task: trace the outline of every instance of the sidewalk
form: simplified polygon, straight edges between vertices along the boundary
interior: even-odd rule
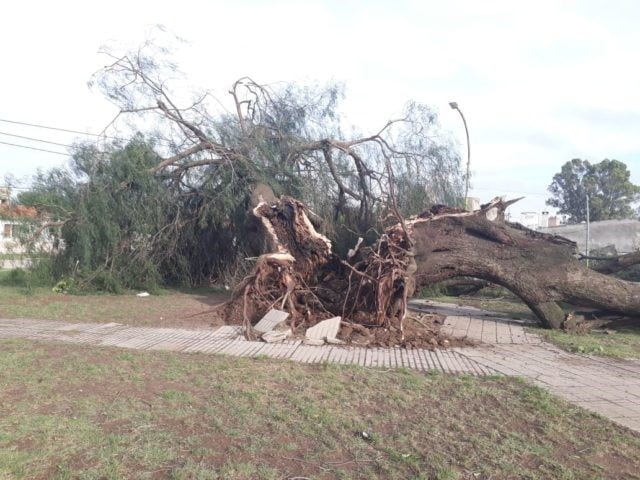
[[[506,319],[495,314],[468,307],[459,307],[448,305],[419,303],[414,306],[418,309],[436,310],[448,315],[444,327],[445,331],[454,336],[471,338],[483,343],[476,347],[432,351],[421,349],[343,347],[334,345],[308,346],[294,340],[278,344],[248,341],[241,335],[240,326],[224,326],[214,330],[201,330],[133,327],[121,324],[69,323],[53,321],[17,319],[0,319],[0,338],[18,338],[59,341],[88,345],[209,354],[213,353],[247,357],[265,356],[308,363],[324,362],[386,368],[407,368],[423,371],[436,370],[448,374],[465,373],[477,376],[501,374],[523,377],[568,401],[607,417],[618,423],[640,432],[640,360],[616,360],[569,353],[542,341],[538,336],[525,332],[526,322]]]

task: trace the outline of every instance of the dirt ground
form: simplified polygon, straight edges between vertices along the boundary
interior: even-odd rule
[[[345,341],[349,344],[360,346],[383,347],[392,347],[396,346],[408,348],[424,348],[428,349],[456,347],[475,345],[470,340],[451,337],[440,332],[445,319],[444,315],[426,314],[420,314],[412,311],[410,316],[405,319],[402,332],[396,327],[386,328],[368,328],[355,324],[343,324],[339,333],[338,338]]]
[[[23,290],[7,287],[0,287],[0,318],[25,318],[58,320],[72,322],[90,322],[103,323],[114,322],[136,326],[206,329],[224,325],[222,304],[230,297],[230,292],[212,288],[183,291],[167,290],[158,295],[139,297],[133,292],[120,295],[95,294],[77,295],[54,293],[49,289],[38,289],[26,295]],[[342,326],[338,338],[352,345],[378,347],[398,346],[410,348],[444,348],[470,345],[469,341],[453,338],[441,333],[440,329],[444,320],[443,316],[410,312],[410,316],[405,320],[403,332],[396,328],[366,328],[356,324]]]

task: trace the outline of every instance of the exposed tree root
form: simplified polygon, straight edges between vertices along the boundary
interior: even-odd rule
[[[350,251],[347,259],[341,259],[332,252],[330,241],[316,231],[307,216],[305,205],[292,198],[283,197],[275,204],[260,203],[252,211],[262,223],[269,251],[258,258],[254,272],[239,285],[226,308],[227,317],[248,326],[254,324],[272,307],[290,312],[291,329],[307,328],[326,318],[338,315],[346,322],[371,328],[382,327],[402,331],[407,311],[407,302],[417,288],[457,277],[471,277],[503,286],[519,296],[548,328],[561,328],[565,322],[565,314],[557,302],[568,301],[630,316],[640,312],[640,284],[615,279],[587,269],[575,259],[575,243],[563,238],[535,232],[504,220],[504,210],[511,203],[496,199],[474,213],[440,206],[387,228],[373,246],[363,247],[361,241]]]
[[[258,259],[253,273],[238,286],[226,308],[226,316],[247,325],[254,325],[271,307],[286,310],[290,315],[290,325],[294,331],[301,326],[307,328],[326,318],[338,315],[346,321],[371,327],[392,326],[402,329],[407,310],[407,301],[414,291],[415,263],[411,246],[403,231],[392,230],[382,236],[374,247],[354,248],[348,260],[339,259],[332,251],[330,241],[317,232],[309,220],[304,206],[295,199],[283,196],[277,204],[260,203],[252,212],[261,220],[271,253],[262,254]]]

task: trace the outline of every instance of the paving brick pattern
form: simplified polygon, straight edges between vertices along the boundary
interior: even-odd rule
[[[390,349],[354,347],[333,345],[315,346],[304,345],[298,340],[269,344],[262,342],[248,341],[243,337],[240,326],[223,326],[214,331],[185,329],[134,327],[113,323],[103,325],[19,319],[15,320],[0,319],[0,338],[24,338],[36,340],[51,340],[99,346],[108,346],[146,350],[164,350],[195,353],[214,353],[252,357],[263,356],[293,360],[306,363],[319,363],[326,362],[344,364],[355,364],[368,367],[395,368],[407,368],[423,371],[436,370],[446,373],[467,373],[478,376],[498,374],[496,370],[484,366],[455,350],[430,351],[423,349],[408,349],[394,348]]]
[[[442,331],[445,333],[455,337],[465,338],[482,343],[494,345],[509,344],[540,344],[544,341],[537,335],[528,333],[525,328],[527,323],[499,318],[476,318],[468,316],[454,315],[446,317]]]
[[[466,357],[503,374],[523,377],[561,397],[568,401],[600,414],[630,428],[640,432],[640,362],[636,360],[615,360],[583,355],[572,354],[546,343],[531,345],[498,345],[459,350]]]
[[[167,350],[181,352],[230,355],[244,357],[264,356],[308,363],[320,363],[324,362],[384,368],[407,368],[422,371],[434,370],[449,374],[464,373],[478,376],[499,374],[524,377],[532,382],[573,403],[607,417],[623,425],[640,432],[640,360],[616,360],[569,353],[542,341],[539,337],[525,330],[526,322],[506,319],[482,310],[432,305],[418,305],[419,309],[437,309],[448,314],[443,329],[453,336],[469,338],[478,342],[476,347],[441,350],[364,348],[332,345],[316,346],[303,345],[297,338],[274,344],[245,340],[238,326],[223,326],[214,331],[185,329],[132,327],[116,323],[96,324],[17,319],[0,319],[0,338],[24,338],[36,340],[52,340],[81,344],[150,350]]]

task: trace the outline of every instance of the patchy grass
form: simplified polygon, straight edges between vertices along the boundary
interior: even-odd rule
[[[607,329],[608,333],[594,332],[583,334],[568,333],[563,331],[537,328],[531,330],[542,336],[548,341],[557,345],[571,352],[604,356],[619,358],[640,358],[640,327],[630,326]]]
[[[226,298],[227,294],[219,290],[209,289],[185,290],[163,290],[160,294],[142,298],[134,296],[136,292],[128,292],[121,295],[98,294],[75,295],[55,293],[49,288],[39,287],[27,288],[16,286],[0,285],[0,318],[24,318],[57,320],[73,322],[115,322],[140,326],[206,327],[215,324],[219,324],[219,320],[211,308]]]
[[[640,436],[515,379],[420,374],[416,372],[321,365],[312,366],[261,359],[241,359],[217,356],[125,351],[23,341],[0,341],[0,478],[71,478],[276,479],[297,477],[318,478],[513,479],[601,479],[640,478]]]
[[[475,296],[461,296],[457,297],[447,296],[428,296],[427,299],[447,303],[470,306],[503,314],[516,319],[523,319],[534,320],[535,317],[526,305],[513,295],[509,294],[502,297],[488,297],[479,295]]]

